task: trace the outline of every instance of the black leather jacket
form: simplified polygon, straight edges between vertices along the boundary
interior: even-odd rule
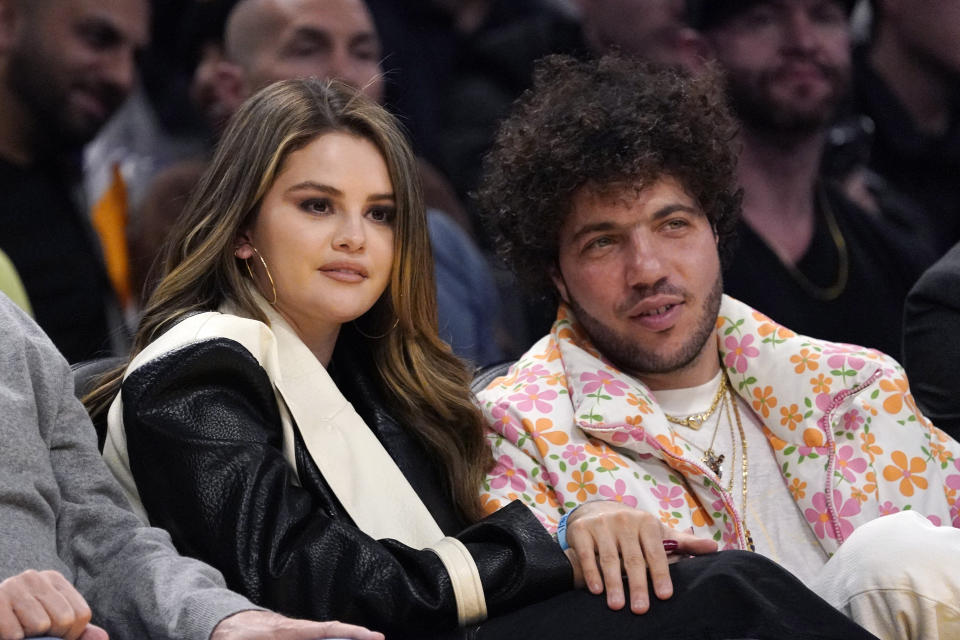
[[[298,435],[295,448],[300,483],[283,457],[280,417],[271,382],[252,355],[236,342],[219,337],[184,347],[141,366],[123,384],[123,415],[131,469],[152,524],[168,529],[180,551],[208,562],[223,572],[229,586],[259,604],[289,615],[317,619],[334,619],[366,625],[395,637],[456,629],[456,600],[445,569],[433,551],[413,549],[393,540],[373,540],[355,526],[311,459]],[[465,529],[435,468],[421,444],[390,417],[369,377],[349,358],[337,352],[330,374],[403,471],[445,534],[455,535],[469,550],[478,566],[490,617],[572,588],[572,570],[561,550],[525,506],[515,503]]]

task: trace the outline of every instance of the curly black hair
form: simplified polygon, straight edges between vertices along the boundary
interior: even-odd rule
[[[614,56],[584,62],[568,56],[548,56],[537,63],[533,85],[515,104],[512,114],[501,124],[493,148],[484,161],[484,175],[478,193],[478,206],[491,231],[497,252],[530,291],[552,298],[556,293],[549,277],[558,255],[558,232],[568,214],[575,191],[588,184],[599,189],[621,182],[643,187],[666,175],[676,178],[703,209],[717,235],[721,261],[728,261],[733,230],[740,213],[741,193],[736,189],[734,141],[737,127],[728,110],[718,71],[711,67],[694,77],[677,69],[658,68],[646,63]]]

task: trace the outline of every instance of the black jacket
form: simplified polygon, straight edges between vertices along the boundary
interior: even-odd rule
[[[131,469],[152,524],[168,529],[181,552],[204,560],[224,572],[228,585],[259,604],[292,616],[353,622],[384,631],[391,636],[455,629],[457,617],[454,594],[444,566],[432,551],[414,549],[392,540],[374,540],[358,530],[318,470],[298,434],[295,449],[300,483],[283,457],[280,417],[271,382],[252,355],[236,342],[221,338],[189,345],[154,360],[135,370],[123,384],[123,415]],[[370,378],[342,353],[336,353],[330,374],[399,466],[446,535],[454,535],[467,546],[479,569],[490,617],[572,588],[572,570],[561,550],[525,506],[516,503],[464,529],[436,467],[416,438],[391,418]]]

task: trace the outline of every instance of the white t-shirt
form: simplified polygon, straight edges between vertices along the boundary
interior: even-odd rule
[[[701,455],[708,447],[717,455],[723,454],[725,458],[721,466],[721,484],[725,489],[732,480],[731,497],[752,536],[757,551],[785,567],[807,585],[811,585],[828,558],[789,492],[788,485],[781,474],[771,446],[762,431],[760,420],[744,400],[734,394],[740,414],[747,445],[748,476],[746,514],[742,513],[743,480],[742,465],[742,448],[734,414],[723,401],[698,431],[682,425],[670,425],[690,444],[695,455]],[[701,413],[708,409],[719,387],[722,374],[718,372],[714,379],[698,387],[658,391],[653,394],[665,413],[680,417]]]

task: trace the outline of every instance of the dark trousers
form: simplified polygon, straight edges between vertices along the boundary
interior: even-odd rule
[[[756,639],[785,640],[877,640],[873,636],[821,599],[782,567],[758,554],[739,551],[723,552],[683,560],[670,566],[675,595],[666,601],[654,600],[647,614],[635,615],[628,610],[614,611],[607,608],[604,596],[595,596],[584,590],[571,591],[491,618],[482,624],[455,633],[438,636],[436,640],[509,640],[518,639],[571,640],[590,639],[709,640]]]

